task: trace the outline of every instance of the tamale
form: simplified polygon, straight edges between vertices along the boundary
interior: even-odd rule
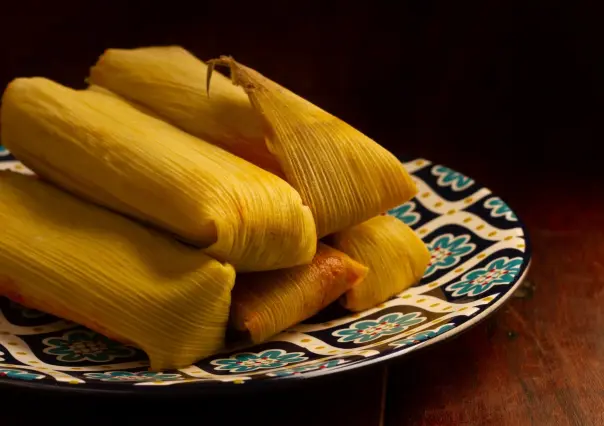
[[[13,81],[3,94],[1,116],[1,138],[6,147],[21,161],[39,175],[75,194],[116,211],[166,230],[195,245],[207,248],[205,252],[219,260],[231,263],[240,271],[269,270],[310,263],[316,249],[316,232],[311,212],[303,205],[299,194],[285,181],[224,150],[190,135],[158,119],[148,116],[116,97],[90,90],[76,91],[42,78],[20,78]]]
[[[90,72],[89,83],[106,88],[118,95],[149,109],[165,120],[187,132],[217,145],[259,166],[276,174],[280,174],[279,164],[266,148],[261,122],[251,107],[248,97],[241,88],[233,86],[229,79],[219,74],[215,75],[211,98],[206,95],[206,81],[207,65],[184,49],[177,46],[167,46],[130,49],[107,49]]]
[[[74,321],[126,344],[136,345],[147,353],[153,370],[184,367],[223,348],[230,307],[230,295],[235,279],[234,269],[229,264],[222,264],[199,251],[186,247],[159,233],[66,193],[38,179],[9,172],[0,172],[0,293],[29,307],[40,310]]]
[[[414,231],[397,218],[391,216],[381,215],[345,230],[330,237],[333,246],[369,268],[369,272],[363,282],[349,290],[341,299],[343,306],[352,311],[362,311],[383,302],[417,282],[423,275],[430,259],[430,253],[423,241],[416,235]]]
[[[346,291],[360,284],[367,273],[367,268],[340,252],[319,242],[316,254],[311,264],[282,270],[244,274],[239,274],[232,295],[231,324],[234,329],[249,333],[250,339],[255,343],[259,343],[287,328],[314,315],[341,296]]]
[[[243,87],[264,124],[268,149],[276,158],[287,181],[299,191],[305,204],[311,208],[315,219],[319,238],[357,224],[411,199],[417,192],[414,182],[400,161],[385,149],[351,126],[251,69],[240,64],[230,57],[223,57],[209,62],[210,72],[216,64],[230,66],[233,84]]]
[[[91,84],[86,89],[86,90],[95,92],[103,94],[107,96],[114,97],[114,98],[127,103],[136,109],[143,113],[151,116],[160,120],[164,120],[148,108],[135,102],[129,101],[113,92],[103,87]]]

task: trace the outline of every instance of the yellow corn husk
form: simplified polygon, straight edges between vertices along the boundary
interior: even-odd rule
[[[31,307],[77,322],[119,341],[140,347],[149,355],[152,369],[182,368],[223,348],[230,307],[230,294],[236,277],[233,268],[118,215],[78,199],[37,179],[9,172],[0,172],[0,293]]]
[[[393,296],[403,291],[421,279],[430,259],[430,253],[423,241],[416,235],[414,231],[401,221],[391,216],[378,216],[332,236],[332,245],[369,268],[369,272],[365,280],[347,292],[341,299],[342,305],[353,311],[361,311],[370,308],[387,300]]]
[[[17,158],[39,175],[84,198],[171,232],[185,240],[202,247],[209,246],[205,251],[217,259],[231,263],[240,271],[269,270],[309,263],[316,251],[316,232],[311,212],[304,206],[298,193],[283,180],[219,148],[192,136],[162,121],[146,115],[115,97],[89,90],[75,91],[43,78],[15,79],[4,92],[1,114],[1,135],[3,143]]]
[[[146,107],[140,104],[130,101],[115,93],[103,87],[97,85],[91,84],[86,89],[87,91],[91,91],[109,96],[126,103],[143,113],[153,117],[160,120],[164,119],[158,115],[153,111]]]
[[[367,273],[367,268],[340,252],[319,242],[317,252],[311,264],[277,271],[262,272],[238,275],[232,295],[231,324],[236,330],[248,332],[253,343],[259,343],[287,328],[314,315],[341,296],[346,291],[360,284]]]
[[[228,78],[216,74],[211,97],[206,94],[206,81],[207,65],[184,49],[177,46],[166,47],[149,47],[133,49],[108,49],[91,69],[89,79],[90,83],[101,86],[125,98],[149,109],[167,121],[191,134],[215,144],[259,166],[276,174],[280,174],[279,166],[275,159],[269,152],[264,142],[264,136],[260,121],[251,107],[248,97],[243,90],[232,85]]]
[[[208,62],[211,69],[216,64],[230,66],[233,84],[243,87],[264,122],[267,133],[266,142],[269,150],[277,159],[288,182],[301,193],[303,201],[312,209],[319,238],[359,223],[411,199],[417,192],[414,182],[399,160],[385,149],[349,125],[249,68],[238,63],[229,56]]]

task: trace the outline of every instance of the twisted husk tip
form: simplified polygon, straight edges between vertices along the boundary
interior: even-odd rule
[[[229,67],[231,70],[231,79],[234,84],[237,84],[233,76],[233,70],[236,62],[232,56],[224,55],[219,56],[221,57],[208,60],[207,63],[206,88],[206,92],[209,98],[210,92],[210,88],[211,78],[216,65]]]

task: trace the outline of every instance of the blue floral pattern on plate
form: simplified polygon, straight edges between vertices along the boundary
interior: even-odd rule
[[[110,371],[111,372],[93,373],[85,373],[84,376],[90,379],[92,379],[110,382],[140,382],[149,381],[158,382],[179,380],[183,379],[182,374],[174,373],[150,372],[146,372]]]
[[[57,360],[64,362],[73,362],[90,361],[100,363],[105,363],[110,362],[117,358],[127,358],[133,356],[135,353],[134,349],[125,346],[97,333],[86,330],[76,330],[65,333],[62,337],[51,337],[43,340],[43,344],[47,346],[44,350],[45,353],[56,356]]]
[[[8,156],[9,154],[8,150],[4,147],[1,144],[0,147],[0,157]]]
[[[452,234],[444,234],[433,239],[428,245],[428,247],[431,253],[431,257],[427,268],[423,277],[428,277],[437,270],[450,268],[458,264],[463,256],[467,255],[476,249],[476,245],[470,242],[471,238],[470,235],[463,235],[455,236]]]
[[[26,380],[30,381],[35,380],[44,379],[45,375],[17,369],[7,368],[0,367],[0,377],[3,377],[11,379]]]
[[[406,347],[435,337],[441,334],[454,328],[454,324],[447,324],[432,330],[426,330],[413,335],[404,339],[400,340],[390,343],[391,346],[398,347]]]
[[[462,174],[444,166],[437,165],[432,168],[432,174],[438,177],[437,184],[443,187],[450,187],[454,191],[461,191],[468,188],[474,184],[474,180]]]
[[[514,213],[501,198],[497,197],[493,197],[488,199],[484,202],[484,207],[491,210],[491,217],[503,217],[509,221],[517,221],[517,217]]]
[[[328,369],[345,363],[349,361],[339,359],[333,359],[328,361],[307,365],[292,368],[288,369],[280,370],[274,373],[269,373],[269,375],[277,377],[282,377],[295,375],[299,375],[306,372],[311,371]]]
[[[445,290],[452,292],[453,297],[466,296],[477,296],[487,291],[492,287],[498,285],[509,285],[514,281],[520,270],[522,263],[522,259],[518,257],[510,260],[508,257],[502,257],[490,262],[486,267],[482,268],[474,269],[463,276],[461,280],[448,285]]]
[[[420,220],[421,216],[418,212],[415,211],[416,205],[414,201],[410,201],[408,202],[388,211],[388,214],[393,216],[397,218],[407,225],[410,226],[415,225]]]
[[[406,314],[398,313],[392,313],[382,316],[375,320],[366,320],[355,322],[345,329],[338,330],[332,333],[333,336],[339,337],[338,342],[345,343],[352,342],[358,344],[370,342],[384,336],[398,334],[412,326],[420,323],[426,320],[418,311]]]
[[[326,312],[322,320],[304,322],[260,345],[212,356],[183,369],[158,372],[140,371],[149,365],[136,348],[117,343],[75,324],[19,308],[0,296],[0,311],[5,319],[0,332],[0,368],[7,372],[0,379],[2,383],[22,384],[29,379],[29,384],[65,389],[114,391],[119,388],[144,393],[153,388],[159,392],[177,385],[188,393],[213,391],[218,388],[243,386],[248,387],[275,380],[291,380],[349,370],[423,348],[466,329],[482,319],[511,296],[525,274],[530,258],[530,246],[522,223],[503,201],[465,175],[423,159],[405,163],[422,189],[418,197],[387,212],[414,228],[430,248],[432,256],[424,277],[418,284],[388,301],[367,311],[347,314]],[[27,169],[2,150],[0,168],[28,174]],[[46,368],[41,375],[30,365]]]
[[[258,353],[250,353],[252,352],[239,353],[229,358],[213,360],[211,364],[217,367],[213,368],[218,371],[228,371],[232,373],[241,373],[254,371],[260,369],[272,369],[285,366],[294,363],[302,362],[308,359],[303,352],[299,352],[289,353],[284,350],[268,350]]]

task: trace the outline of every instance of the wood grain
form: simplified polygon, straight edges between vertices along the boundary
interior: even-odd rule
[[[604,423],[604,277],[604,228],[601,223],[604,212],[604,202],[598,190],[576,181],[572,191],[555,194],[556,182],[552,180],[550,189],[544,191],[544,186],[531,187],[532,200],[523,202],[521,197],[510,197],[510,203],[523,211],[533,244],[533,263],[526,282],[507,305],[485,322],[450,342],[397,364],[391,371],[387,403],[387,424],[430,425],[599,425]]]
[[[533,244],[534,260],[527,284],[502,310],[460,337],[391,364],[385,383],[382,366],[291,389],[234,398],[195,398],[157,403],[132,399],[76,398],[61,417],[61,424],[115,421],[117,406],[132,408],[119,419],[143,421],[149,418],[240,424],[259,420],[262,424],[365,425],[604,425],[604,290],[604,170],[597,150],[601,146],[604,97],[604,60],[600,52],[604,31],[600,19],[603,4],[591,1],[536,0],[531,2],[482,1],[405,1],[393,7],[372,3],[308,1],[285,9],[279,1],[258,1],[236,8],[234,2],[195,2],[195,8],[172,1],[169,7],[120,1],[92,2],[23,0],[0,7],[4,20],[0,30],[0,85],[17,76],[41,75],[81,88],[88,68],[105,48],[180,43],[204,59],[227,53],[354,125],[399,155],[424,157],[465,172],[504,198],[528,225]],[[3,424],[21,424],[33,417],[46,418],[66,403],[49,395],[0,389],[3,406],[34,404],[41,409],[0,414]],[[93,420],[98,412],[105,412],[107,419]]]

